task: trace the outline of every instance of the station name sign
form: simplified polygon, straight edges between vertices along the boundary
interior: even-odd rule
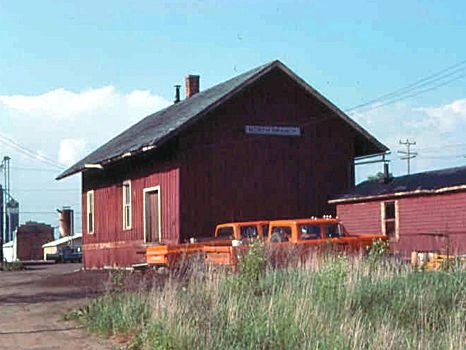
[[[301,132],[300,127],[282,126],[268,126],[250,125],[245,125],[245,134],[267,135],[290,136],[300,136]]]

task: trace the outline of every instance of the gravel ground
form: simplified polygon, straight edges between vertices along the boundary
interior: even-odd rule
[[[66,312],[84,305],[88,302],[88,298],[95,296],[105,290],[109,283],[109,271],[93,271],[87,272],[81,271],[81,264],[54,264],[30,266],[27,270],[14,272],[0,271],[0,349],[92,349],[99,350],[120,348],[109,340],[101,339],[89,334],[76,323],[63,321],[62,317]]]

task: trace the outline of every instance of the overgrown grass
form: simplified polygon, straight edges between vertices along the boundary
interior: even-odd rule
[[[188,277],[182,280],[175,277],[169,278],[165,284],[144,292],[111,293],[95,300],[86,308],[75,314],[91,331],[106,335],[122,333],[133,337],[129,348],[136,349],[400,349],[460,349],[466,347],[466,275],[465,271],[445,272],[414,272],[408,267],[394,263],[386,263],[376,258],[368,259],[354,258],[342,255],[324,257],[291,269],[264,269],[263,258],[250,257],[250,266],[243,266],[243,273],[228,274],[202,269],[191,271]]]

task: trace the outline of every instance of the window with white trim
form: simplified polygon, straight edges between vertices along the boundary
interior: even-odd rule
[[[94,191],[92,190],[87,192],[87,230],[88,234],[93,234],[94,232]]]
[[[131,182],[126,180],[123,184],[122,188],[123,198],[122,196],[123,210],[123,229],[126,230],[131,229]]]
[[[382,232],[392,240],[396,240],[398,237],[398,228],[397,201],[388,201],[386,202],[382,202]]]

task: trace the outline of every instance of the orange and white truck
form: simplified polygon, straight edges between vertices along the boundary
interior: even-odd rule
[[[349,235],[340,221],[336,218],[329,216],[325,216],[321,218],[312,217],[310,218],[281,220],[270,221],[266,241],[266,247],[269,253],[269,257],[275,265],[283,262],[292,254],[296,257],[304,257],[314,250],[331,250],[351,252],[357,252],[363,250],[372,245],[375,240],[388,240],[387,236],[380,234],[371,234]],[[235,270],[237,266],[238,257],[245,253],[248,249],[247,245],[237,244],[219,246],[215,245],[204,246],[205,262],[212,265],[221,265],[228,266]]]
[[[182,264],[184,260],[199,254],[204,254],[204,247],[215,246],[218,250],[225,246],[230,247],[238,242],[246,243],[255,238],[259,238],[264,239],[268,231],[268,221],[260,220],[262,221],[242,222],[235,222],[225,223],[217,225],[213,237],[209,239],[197,241],[192,238],[190,243],[153,245],[146,247],[146,263],[150,266],[163,266],[171,268]]]

